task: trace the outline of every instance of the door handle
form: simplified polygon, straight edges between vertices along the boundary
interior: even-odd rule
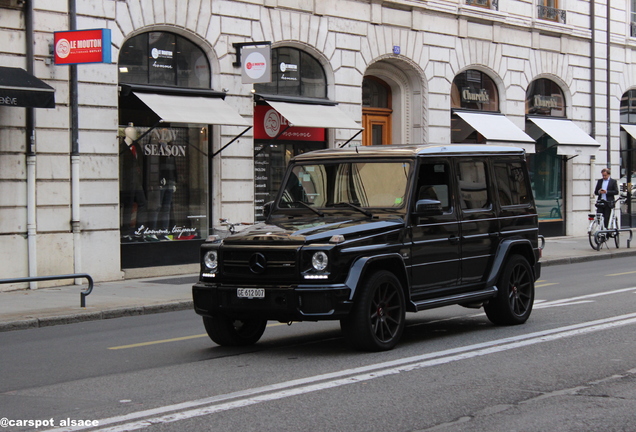
[[[449,240],[451,244],[455,244],[459,243],[460,237],[453,235],[449,237]]]

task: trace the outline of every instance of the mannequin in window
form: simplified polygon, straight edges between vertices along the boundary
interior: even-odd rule
[[[141,230],[145,228],[147,223],[146,216],[147,201],[143,186],[143,153],[137,139],[137,131],[132,123],[130,122],[124,131],[124,136],[120,140],[119,158],[120,164],[120,201],[122,209],[121,224],[121,231],[122,241],[128,241],[139,240],[143,239]]]
[[[176,136],[176,130],[169,128],[157,128],[150,133],[152,150],[152,155],[148,157],[146,168],[149,209],[149,226],[153,233],[149,236],[148,240],[170,240],[170,223],[173,195],[176,190],[177,170],[176,158],[173,153],[173,147]]]

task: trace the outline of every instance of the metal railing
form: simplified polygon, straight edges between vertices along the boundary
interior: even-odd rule
[[[482,7],[487,9],[498,10],[498,0],[464,0],[467,5]]]
[[[566,11],[562,9],[540,5],[538,5],[538,18],[541,19],[553,21],[565,24],[566,22]]]
[[[58,280],[67,279],[73,279],[86,278],[88,281],[88,287],[84,290],[80,292],[80,306],[85,309],[86,305],[85,297],[87,296],[92,292],[93,288],[93,280],[91,276],[87,274],[70,274],[66,275],[44,276],[33,277],[29,277],[8,279],[0,279],[0,284],[19,283],[24,283],[42,281]]]

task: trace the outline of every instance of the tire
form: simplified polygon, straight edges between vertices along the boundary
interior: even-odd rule
[[[513,255],[507,261],[506,266],[498,280],[497,286],[499,291],[498,296],[485,305],[484,309],[489,320],[496,325],[516,325],[525,323],[531,314],[535,296],[533,272],[527,260],[522,255]]]
[[[600,250],[601,242],[597,240],[597,238],[595,234],[602,229],[597,218],[592,222],[589,232],[588,230],[589,242],[592,248],[596,250]]]
[[[242,346],[253,345],[260,339],[264,332],[268,321],[261,319],[240,320],[220,315],[213,317],[203,317],[204,326],[208,335],[212,341],[222,346]]]
[[[405,298],[403,289],[397,277],[389,271],[382,270],[373,273],[366,278],[349,316],[341,321],[341,327],[346,339],[354,348],[365,351],[385,351],[394,348],[402,336],[405,324]]]

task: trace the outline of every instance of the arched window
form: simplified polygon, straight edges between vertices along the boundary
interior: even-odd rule
[[[468,109],[483,111],[499,112],[499,103],[498,92],[495,83],[489,76],[482,72],[477,70],[466,70],[456,76],[453,82],[451,92],[451,104],[452,108]]]
[[[636,90],[630,90],[622,95],[620,106],[620,124],[636,124]]]
[[[209,62],[203,50],[187,39],[174,33],[166,32],[148,32],[133,37],[124,43],[119,55],[119,83],[142,84],[191,88],[211,88],[211,75]]]
[[[372,76],[365,76],[363,80],[362,89],[362,106],[370,108],[391,108],[391,91],[389,86],[384,81]]]
[[[565,117],[565,101],[563,92],[558,84],[548,79],[542,78],[534,81],[529,85],[526,94],[526,114],[539,115],[558,117]]]
[[[256,93],[273,95],[292,96],[327,99],[327,87],[325,74],[321,64],[313,57],[305,52],[295,48],[287,47],[281,47],[272,49],[272,82],[255,84],[254,87]]]

